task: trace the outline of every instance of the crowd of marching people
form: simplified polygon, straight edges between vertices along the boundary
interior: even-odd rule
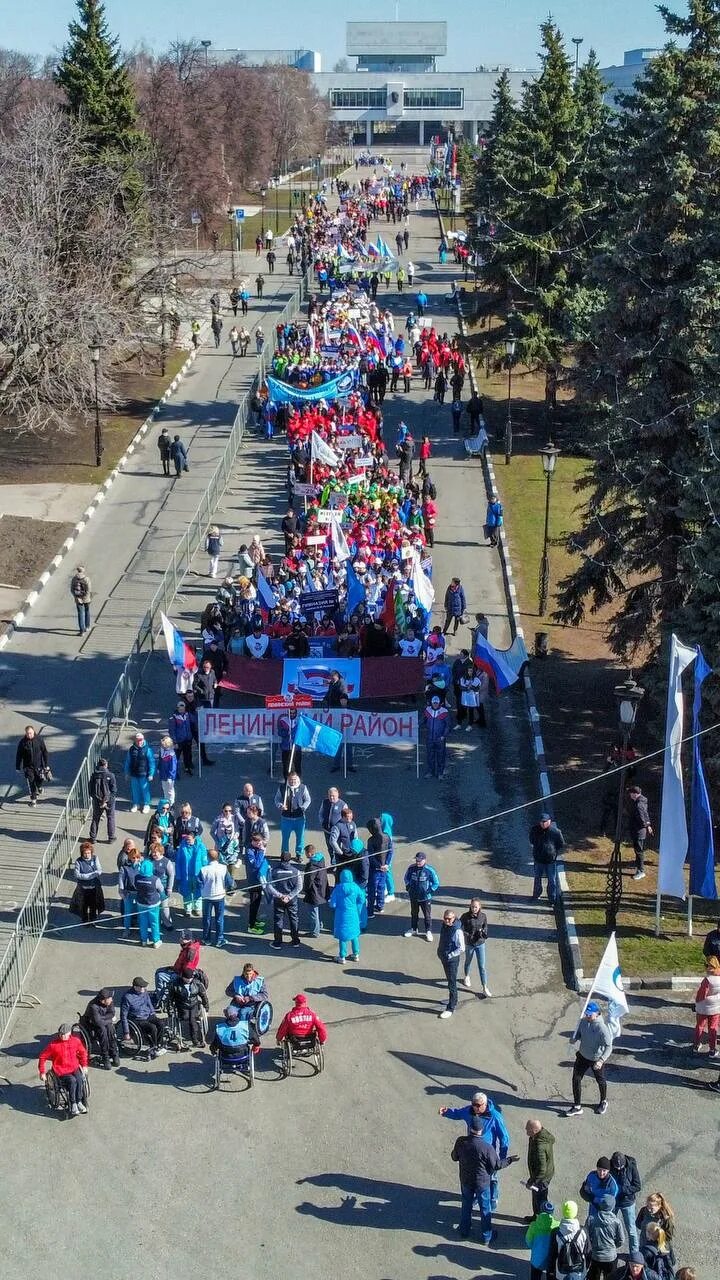
[[[420,693],[429,778],[443,778],[448,734],[484,730],[493,676],[475,660],[477,636],[488,638],[488,618],[476,613],[469,644],[451,657],[446,636],[470,625],[462,580],[452,577],[442,596],[444,623],[433,626],[433,546],[438,510],[428,437],[418,441],[404,421],[387,441],[382,408],[388,383],[391,393],[419,374],[441,404],[449,391],[461,410],[466,365],[456,340],[426,322],[427,297],[420,288],[403,331],[375,299],[390,256],[368,240],[371,222],[393,226],[398,259],[408,251],[408,212],[432,187],[427,177],[372,175],[351,185],[338,182],[339,210],[332,213],[321,195],[298,214],[290,242],[297,262],[314,265],[321,294],[311,302],[308,317],[279,329],[262,414],[267,434],[286,432],[288,508],[282,522],[283,554],[273,559],[257,534],[237,549],[234,566],[202,613],[200,663],[176,662],[176,702],[156,750],[138,730],[123,762],[132,811],[148,816],[143,837],[125,839],[116,857],[119,942],[158,949],[182,926],[181,954],[151,982],[137,975],[116,1004],[113,988],[101,988],[82,1015],[107,1069],[116,1066],[132,1020],[147,1037],[151,1058],[164,1054],[158,999],[175,1011],[181,1044],[204,1045],[209,980],[201,965],[201,946],[225,947],[228,942],[300,949],[330,932],[337,944],[334,961],[344,969],[360,963],[363,936],[403,890],[407,898],[406,938],[433,944],[447,994],[437,1018],[448,1020],[477,977],[479,999],[490,999],[488,947],[492,926],[477,894],[461,912],[432,917],[441,877],[421,849],[400,867],[391,806],[360,817],[334,784],[319,799],[303,779],[303,755],[296,739],[297,713],[291,708],[278,720],[283,778],[270,794],[248,779],[209,822],[182,796],[182,777],[193,775],[198,750],[205,767],[214,763],[199,740],[198,710],[219,705],[229,658],[308,657],[311,641],[322,640],[331,655],[417,659],[422,665]],[[602,1157],[566,1200],[555,1195],[555,1139],[537,1118],[527,1120],[527,1185],[531,1198],[526,1239],[531,1280],[697,1280],[692,1267],[676,1268],[674,1214],[665,1196],[654,1189],[641,1204],[642,1181],[634,1157],[619,1151]],[[451,1150],[460,1178],[460,1239],[471,1236],[473,1208],[478,1207],[480,1240],[492,1246],[502,1170],[517,1161],[500,1107],[482,1092],[466,1106],[440,1108],[440,1116],[466,1126]],[[74,866],[76,886],[70,908],[91,928],[105,916],[104,873],[96,846],[104,819],[109,844],[116,840],[117,779],[103,758],[91,777],[92,825]],[[260,960],[247,961],[225,991],[228,1001],[210,1042],[217,1055],[241,1043],[260,1053],[263,1043],[248,1015],[270,997]],[[571,1115],[581,1114],[582,1080],[591,1069],[600,1089],[599,1114],[608,1107],[603,1067],[613,1045],[599,1006],[589,1001],[578,1029]],[[71,1115],[84,1114],[82,1076],[88,1069],[88,1054],[72,1026],[64,1023],[38,1060],[43,1079],[50,1067],[68,1082]],[[530,832],[534,897],[555,892],[554,864],[564,841],[549,815],[543,814]],[[720,1008],[720,944],[709,954],[695,1043],[707,1031],[714,1054]],[[278,1044],[295,1033],[327,1038],[326,1026],[300,993],[275,1033]],[[49,760],[32,734],[18,749],[18,767],[33,770],[32,803]],[[216,578],[225,544],[221,529],[213,525],[206,542],[209,578]],[[349,693],[339,672],[333,672],[324,705],[346,707]],[[476,395],[467,409],[475,427],[483,406]],[[325,389],[323,400],[297,396]],[[308,596],[328,597],[317,611]],[[577,1200],[588,1204],[583,1223]]]

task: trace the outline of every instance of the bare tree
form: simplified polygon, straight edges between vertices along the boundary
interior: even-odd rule
[[[133,281],[128,283],[130,265],[137,247],[137,227],[122,211],[122,174],[108,167],[89,164],[76,126],[52,107],[41,105],[28,112],[11,135],[0,139],[0,361],[0,413],[6,421],[21,431],[68,430],[94,406],[94,381],[88,347],[98,335],[106,352],[99,375],[99,401],[106,409],[117,402],[110,372],[112,358],[141,341],[145,324]]]

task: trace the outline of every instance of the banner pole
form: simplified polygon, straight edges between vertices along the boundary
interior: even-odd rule
[[[420,774],[420,764],[419,741],[419,735],[416,741],[416,780],[419,780]]]
[[[655,937],[659,936],[660,932],[661,906],[661,892],[658,886],[656,897],[655,931]]]
[[[689,893],[687,901],[687,937],[693,937],[693,895]]]
[[[343,732],[343,777],[345,781],[347,777],[347,743],[346,738]]]
[[[270,736],[269,743],[270,765],[269,770],[269,774],[270,778],[274,778],[274,761],[273,738]]]
[[[202,776],[202,748],[204,745],[204,738],[201,737],[200,731],[198,731],[198,775],[201,780]]]

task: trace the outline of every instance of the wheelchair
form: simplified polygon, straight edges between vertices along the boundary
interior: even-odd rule
[[[282,1070],[284,1077],[288,1078],[292,1074],[294,1063],[298,1061],[311,1061],[314,1067],[316,1076],[321,1074],[324,1068],[324,1047],[319,1038],[316,1030],[310,1036],[301,1038],[289,1036],[282,1041]]]
[[[48,1069],[45,1080],[45,1092],[50,1109],[55,1111],[63,1109],[68,1115],[70,1110],[70,1098],[68,1090],[60,1081],[52,1069]],[[91,1094],[91,1089],[89,1075],[85,1075],[82,1099],[83,1104],[88,1107]]]
[[[237,1055],[225,1056],[219,1051],[214,1056],[213,1076],[211,1083],[211,1089],[220,1091],[223,1077],[238,1074],[242,1075],[247,1081],[247,1088],[253,1088],[255,1081],[255,1061],[254,1044],[250,1041]]]
[[[166,1005],[167,1020],[164,1027],[163,1044],[179,1051],[191,1046],[191,1042],[184,1038],[182,1021],[179,1016],[174,1002],[167,1000]],[[200,1011],[200,1024],[203,1044],[207,1043],[207,1037],[209,1024],[208,1013],[202,1005]]]
[[[103,1057],[98,1039],[91,1026],[86,1023],[82,1014],[78,1013],[78,1021],[73,1026],[73,1033],[83,1042],[90,1061]],[[114,1025],[118,1049],[120,1049],[120,1024],[117,1020]]]

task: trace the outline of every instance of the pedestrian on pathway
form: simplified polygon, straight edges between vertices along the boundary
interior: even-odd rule
[[[403,934],[407,938],[418,935],[419,916],[422,911],[425,930],[424,936],[428,942],[433,941],[432,924],[432,898],[440,886],[438,875],[434,868],[427,862],[425,853],[419,851],[405,873],[404,882],[410,903],[411,927]]]
[[[189,471],[189,466],[187,449],[177,433],[173,438],[170,448],[170,454],[174,464],[176,477],[180,477],[182,473]]]
[[[248,316],[250,294],[246,286],[243,286],[240,292],[241,315]]]
[[[265,922],[257,920],[263,900],[264,892],[270,878],[271,870],[266,853],[266,841],[261,830],[256,829],[251,832],[249,841],[244,850],[243,858],[247,880],[246,886],[249,906],[248,931],[261,935],[265,929]]]
[[[459,577],[453,577],[445,593],[444,601],[445,615],[445,621],[443,629],[443,636],[448,633],[452,621],[454,627],[453,634],[456,635],[466,609],[466,596]]]
[[[413,289],[412,288],[414,284],[415,267],[412,261],[407,261],[406,268],[409,288]]]
[[[234,892],[234,882],[230,873],[225,865],[219,861],[219,854],[217,849],[211,847],[208,851],[208,862],[199,870],[198,879],[201,897],[203,926],[202,942],[205,946],[211,943],[213,920],[215,924],[215,946],[219,948],[225,945],[224,931],[225,899],[226,892]]]
[[[234,317],[237,317],[238,306],[240,299],[240,293],[237,287],[234,285],[229,294],[229,298]]]
[[[78,629],[78,634],[82,636],[86,630],[90,630],[91,622],[90,605],[92,597],[91,581],[83,565],[78,565],[70,583],[70,591],[76,606]]]
[[[543,1207],[548,1198],[548,1190],[555,1173],[553,1148],[555,1139],[551,1132],[545,1128],[540,1120],[531,1117],[526,1123],[525,1129],[528,1139],[527,1165],[529,1177],[525,1185],[531,1192],[533,1218],[543,1212]]]
[[[467,718],[466,732],[470,732],[475,722],[481,729],[486,727],[485,705],[489,694],[489,678],[487,673],[477,668],[472,661],[468,661],[462,674],[460,682],[461,690],[461,703]]]
[[[425,314],[425,311],[428,305],[428,297],[425,291],[421,287],[416,294],[415,299],[418,317],[422,318]]]
[[[602,1155],[597,1161],[595,1169],[589,1172],[580,1188],[580,1196],[589,1205],[588,1216],[591,1216],[599,1210],[603,1197],[609,1195],[612,1200],[612,1208],[615,1208],[619,1187],[611,1173],[610,1160]]]
[[[89,792],[92,808],[92,817],[89,830],[89,839],[95,842],[103,813],[106,819],[108,844],[115,839],[116,831],[115,809],[117,790],[117,784],[115,774],[110,771],[107,759],[101,756],[91,776],[89,784]]]
[[[263,247],[263,241],[262,237],[259,233],[256,237],[255,241],[256,257],[259,257],[262,251]]]
[[[572,1038],[572,1043],[579,1042],[572,1077],[573,1105],[566,1114],[570,1117],[583,1114],[582,1099],[582,1081],[587,1072],[591,1071],[598,1085],[599,1093],[599,1103],[596,1109],[597,1114],[604,1115],[608,1107],[607,1098],[607,1087],[604,1072],[604,1066],[612,1051],[612,1034],[601,1014],[600,1008],[596,1002],[590,1000]]]
[[[530,1249],[530,1280],[547,1280],[551,1238],[553,1233],[559,1225],[559,1221],[553,1217],[554,1206],[550,1201],[546,1201],[540,1207],[538,1214],[533,1219],[525,1235],[525,1241]]]
[[[451,402],[451,413],[453,425],[453,433],[457,435],[460,431],[461,421],[464,408],[462,401],[458,396]]]
[[[163,475],[170,477],[171,446],[172,442],[167,428],[163,427],[158,438],[157,444],[163,471]]]
[[[241,325],[238,338],[240,358],[246,357],[250,340],[250,333],[245,327]]]
[[[270,945],[274,949],[281,949],[283,941],[283,928],[286,916],[291,938],[291,944],[296,947],[301,945],[298,924],[298,901],[302,886],[302,873],[297,864],[292,862],[289,848],[281,851],[280,862],[273,866],[267,886],[267,890],[273,905],[273,918],[274,940]]]
[[[166,736],[161,739],[156,771],[160,782],[163,795],[172,807],[175,803],[175,782],[178,770],[178,764],[173,742],[171,737]]]
[[[209,566],[208,573],[211,578],[216,578],[218,574],[219,559],[223,546],[223,539],[217,526],[212,526],[206,540],[206,552],[209,557]]]
[[[215,313],[212,318],[211,327],[213,333],[216,349],[220,348],[221,337],[223,326],[223,322],[219,313]]]
[[[427,475],[427,468],[432,452],[432,447],[430,439],[428,435],[423,435],[419,451],[419,462],[418,477]]]
[[[473,391],[466,405],[466,410],[468,414],[470,425],[470,435],[476,435],[479,433],[481,421],[483,418],[483,403],[482,399],[476,391]]]
[[[450,1018],[457,1007],[458,997],[458,969],[461,957],[465,951],[465,944],[462,926],[453,910],[447,909],[443,915],[443,922],[440,929],[437,953],[443,968],[448,985],[448,1001],[446,1007],[438,1016],[442,1019]]]
[[[240,335],[239,331],[234,324],[229,333],[229,340],[232,350],[233,358],[237,357],[238,353]]]
[[[618,1193],[616,1199],[616,1207],[623,1221],[628,1240],[628,1244],[631,1251],[639,1247],[639,1239],[636,1224],[636,1200],[642,1188],[641,1180],[636,1161],[633,1157],[616,1150],[610,1158],[611,1173],[618,1187]]]
[[[641,788],[636,784],[632,784],[628,790],[627,797],[627,822],[634,849],[636,869],[632,879],[638,881],[644,879],[646,874],[644,867],[645,846],[648,835],[652,835],[653,831],[650,821],[647,797],[642,792]]]
[[[444,373],[441,368],[436,377],[434,384],[434,401],[442,405],[444,404],[447,387],[447,380]]]
[[[405,269],[400,265],[396,273],[397,288],[400,295],[403,291],[403,287],[405,282],[406,276]]]
[[[615,1275],[614,1280],[658,1280],[657,1273],[648,1266],[642,1252],[638,1251],[630,1254],[626,1262]]]
[[[261,325],[258,325],[255,330],[256,355],[261,356],[263,352],[265,344],[265,336]]]
[[[191,323],[191,336],[193,348],[197,350],[199,346],[199,340],[201,329],[201,323],[194,317]]]
[[[19,740],[16,751],[15,770],[24,774],[28,789],[30,807],[36,807],[38,797],[42,796],[45,782],[50,774],[49,755],[42,734],[37,736],[34,728],[29,725],[25,727],[24,736]]]
[[[160,934],[160,909],[165,893],[162,881],[152,858],[146,857],[141,861],[135,876],[135,895],[138,925],[141,945],[157,948],[162,945]]]
[[[338,880],[329,898],[329,905],[334,910],[333,935],[338,940],[338,955],[335,960],[342,965],[346,964],[348,944],[350,948],[349,959],[355,962],[359,961],[360,953],[361,913],[366,901],[366,891],[356,881],[350,868],[345,866],[339,873]]]
[[[652,1223],[647,1226],[646,1241],[640,1250],[645,1262],[648,1273],[657,1276],[658,1280],[676,1280],[676,1260],[672,1244],[668,1241],[662,1228],[658,1224]]]
[[[648,1196],[636,1219],[636,1227],[639,1234],[640,1246],[647,1241],[647,1229],[652,1222],[661,1226],[668,1240],[673,1240],[675,1233],[675,1216],[671,1205],[660,1192],[656,1191]]]
[[[424,712],[424,722],[427,764],[426,778],[434,778],[441,779],[444,775],[446,764],[447,738],[449,731],[449,715],[448,708],[443,704],[439,694],[433,694]]]
[[[281,816],[281,852],[290,854],[290,837],[294,834],[295,844],[295,855],[299,860],[305,845],[305,836],[306,814],[311,802],[310,792],[302,782],[297,772],[294,768],[287,776],[287,781],[278,787],[275,796],[275,806]]]
[[[499,538],[499,531],[504,523],[504,517],[503,508],[497,493],[494,489],[487,504],[485,524],[485,534],[491,546],[497,546]]]
[[[402,237],[405,250],[407,251],[409,247],[409,243],[410,235],[409,230],[406,225]]]
[[[199,884],[199,871],[208,863],[208,849],[196,829],[187,829],[181,836],[176,845],[175,858],[175,888],[182,896],[185,916],[201,916]]]
[[[590,1255],[590,1246],[587,1232],[580,1224],[577,1216],[578,1207],[575,1201],[567,1201],[563,1204],[560,1224],[551,1237],[548,1265],[548,1275],[559,1280],[584,1280]]]
[[[192,721],[184,699],[177,702],[175,711],[170,716],[168,720],[168,734],[173,743],[178,764],[182,761],[183,767],[188,776],[193,776],[193,758],[192,754],[193,732]]]
[[[488,934],[488,922],[486,913],[481,909],[481,900],[474,896],[470,901],[468,910],[461,915],[460,922],[464,933],[465,945],[464,974],[464,985],[469,989],[472,985],[470,974],[474,958],[476,961],[480,978],[482,995],[486,998],[490,998],[492,994],[488,986],[486,962],[486,945]]]
[[[337,787],[331,786],[320,806],[318,813],[318,821],[325,837],[327,851],[332,854],[331,839],[333,828],[340,822],[343,810],[346,806]]]
[[[403,387],[405,393],[409,393],[411,389],[413,370],[412,360],[408,356],[404,361],[402,365]]]
[[[484,1139],[482,1121],[473,1117],[470,1123],[468,1133],[457,1138],[450,1157],[459,1165],[461,1196],[461,1213],[458,1234],[461,1239],[466,1239],[470,1236],[473,1205],[477,1203],[481,1216],[481,1237],[484,1244],[489,1245],[497,1236],[492,1227],[493,1196],[492,1185],[500,1169],[515,1161],[518,1157],[500,1158],[493,1146]]]
[[[566,846],[562,833],[548,813],[544,812],[540,816],[539,821],[530,828],[529,839],[532,852],[534,868],[534,881],[532,895],[533,900],[538,900],[542,897],[543,877],[547,879],[547,893],[549,904],[554,905],[557,892],[557,859]]]
[[[693,1051],[699,1054],[703,1038],[707,1031],[709,1054],[712,1059],[718,1058],[717,1047],[718,1029],[720,1025],[720,961],[714,955],[706,960],[706,973],[695,994],[695,1003],[696,1023],[693,1044]]]
[[[326,905],[328,897],[328,879],[324,854],[312,844],[307,844],[304,851],[306,860],[303,872],[303,899],[308,909],[308,937],[318,938],[322,929],[321,908]]]
[[[261,272],[256,276],[256,290],[258,299],[262,299],[263,295],[264,283],[264,277]]]
[[[91,841],[83,841],[80,846],[79,855],[74,864],[74,874],[76,882],[76,889],[71,900],[69,909],[79,915],[83,923],[94,927],[95,920],[105,909],[104,896],[102,886],[102,868]]]
[[[124,773],[130,782],[132,803],[130,812],[137,812],[139,808],[144,813],[149,812],[151,797],[150,785],[155,773],[155,759],[152,751],[146,742],[142,731],[137,731],[133,743],[126,753],[124,764]]]

